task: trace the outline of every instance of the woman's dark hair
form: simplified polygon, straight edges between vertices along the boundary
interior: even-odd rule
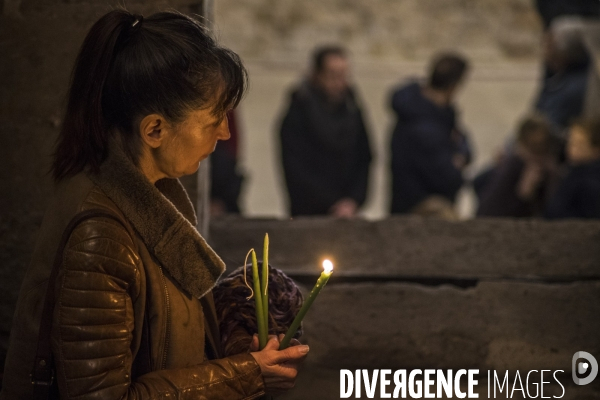
[[[52,170],[56,180],[71,176],[87,168],[96,172],[107,156],[110,136],[117,131],[121,136],[126,154],[137,164],[141,147],[137,126],[144,116],[157,112],[172,123],[181,122],[190,110],[212,106],[215,114],[224,116],[227,110],[238,105],[247,87],[247,73],[240,59],[234,52],[219,46],[200,23],[190,17],[174,12],[161,12],[146,18],[121,10],[114,10],[105,15],[93,25],[82,45],[72,73],[66,113],[56,147]]]
[[[459,83],[468,67],[468,61],[459,55],[449,53],[447,54],[442,54],[436,57],[433,62],[430,75],[429,84],[432,88],[441,90],[448,89]]]

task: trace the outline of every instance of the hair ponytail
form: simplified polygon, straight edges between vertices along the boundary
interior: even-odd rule
[[[78,55],[71,79],[66,113],[54,153],[53,174],[57,181],[87,169],[95,173],[107,156],[111,134],[115,132],[120,135],[127,154],[137,164],[142,142],[135,127],[135,120],[151,113],[157,113],[174,122],[178,122],[192,109],[211,105],[215,112],[222,113],[237,105],[244,93],[247,85],[247,73],[238,56],[229,50],[219,46],[198,22],[184,15],[173,12],[158,13],[145,18],[119,9],[108,13],[95,23],[86,37]]]
[[[108,13],[95,23],[86,37],[81,48],[72,73],[66,112],[56,149],[54,157],[53,173],[56,180],[83,170],[87,164],[96,169],[107,156],[108,133],[102,107],[102,96],[104,87],[119,40],[127,29],[127,25],[131,25],[132,15],[125,11],[117,10]]]

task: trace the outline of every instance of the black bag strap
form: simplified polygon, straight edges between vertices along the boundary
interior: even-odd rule
[[[51,398],[51,393],[56,393],[55,377],[53,357],[51,349],[51,334],[54,308],[56,299],[55,286],[56,288],[56,279],[62,263],[64,250],[73,230],[83,221],[91,218],[100,217],[112,219],[123,225],[122,219],[107,211],[100,209],[89,209],[81,212],[75,215],[69,223],[64,231],[59,244],[48,282],[43,309],[41,317],[35,361],[31,375],[31,382],[34,387],[34,395],[33,400],[47,400]]]

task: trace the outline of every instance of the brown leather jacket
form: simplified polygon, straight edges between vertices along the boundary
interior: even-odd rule
[[[224,264],[194,228],[195,216],[187,195],[178,181],[165,179],[152,186],[120,151],[112,151],[98,174],[80,174],[59,184],[44,219],[30,266],[21,289],[14,320],[0,399],[32,399],[32,387],[29,376],[34,361],[41,310],[51,268],[61,235],[74,215],[86,209],[102,209],[117,216],[120,222],[100,217],[88,219],[75,228],[66,246],[56,285],[57,294],[51,339],[61,399],[253,399],[264,395],[264,385],[259,366],[249,353],[223,357],[211,290],[224,269]]]

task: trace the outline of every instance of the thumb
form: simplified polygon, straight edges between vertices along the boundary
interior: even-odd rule
[[[296,345],[298,346],[289,347],[283,350],[279,351],[274,358],[274,362],[278,364],[284,363],[290,361],[300,359],[306,356],[309,351],[309,346],[305,345]]]

